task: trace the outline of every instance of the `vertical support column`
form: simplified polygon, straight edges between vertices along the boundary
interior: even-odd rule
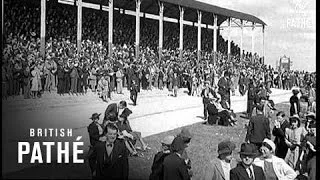
[[[217,56],[217,36],[218,24],[217,26],[218,22],[218,18],[216,14],[213,14],[214,23],[213,27],[214,25],[213,29],[214,27],[213,32],[213,44],[214,58],[214,62],[216,62]]]
[[[111,57],[112,57],[113,39],[113,0],[107,0],[109,1],[109,5],[108,20],[108,56]]]
[[[141,0],[136,0],[136,43],[135,41],[136,47],[136,60],[138,60],[139,56],[139,50],[140,34],[140,10]]]
[[[255,24],[256,23],[252,22],[252,51],[251,49],[252,55],[252,61],[254,61],[254,34]]]
[[[262,55],[263,57],[262,56],[263,63],[264,65],[265,59],[265,27],[263,24],[262,29]]]
[[[244,25],[243,24],[243,20],[241,20],[241,33],[240,46],[240,55],[241,59],[243,55],[243,29]]]
[[[160,15],[159,22],[159,64],[160,64],[162,57],[163,40],[163,18],[164,6],[163,2],[160,2],[159,0],[159,17]]]
[[[46,0],[41,0],[41,17],[40,24],[41,28],[40,33],[40,54],[43,58],[45,55],[45,33],[46,25],[45,21],[46,17]],[[5,0],[1,1],[3,2]]]
[[[197,10],[198,18],[198,39],[197,46],[198,50],[197,54],[198,62],[200,62],[201,56],[201,26],[202,12],[199,10]]]
[[[78,0],[78,10],[77,25],[77,52],[79,56],[81,52],[81,47],[82,31],[82,0]]]
[[[180,15],[180,40],[179,38],[180,42],[179,44],[180,56],[180,60],[182,60],[183,43],[183,22],[184,12],[184,8],[180,6],[179,5]]]
[[[228,18],[228,52],[227,50],[228,55],[228,59],[230,59],[231,51],[231,36],[230,38],[231,34],[231,18]]]

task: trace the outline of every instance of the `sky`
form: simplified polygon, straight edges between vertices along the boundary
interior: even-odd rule
[[[281,56],[285,55],[291,59],[292,63],[292,69],[297,70],[316,71],[316,0],[246,0],[196,0],[198,1],[253,15],[264,21],[267,25],[265,28],[265,63],[275,67]],[[262,27],[256,27],[254,31],[255,42],[254,49],[258,54],[262,56]],[[251,51],[252,33],[252,28],[248,27],[244,29],[243,44],[244,51]],[[231,35],[231,40],[240,46],[241,28],[232,28]],[[226,39],[228,34],[226,30],[221,31],[222,36]],[[226,23],[221,25],[227,25]]]

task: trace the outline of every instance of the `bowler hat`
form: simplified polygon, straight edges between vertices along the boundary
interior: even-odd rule
[[[235,148],[235,144],[229,140],[225,140],[221,142],[218,145],[218,153],[219,155],[224,154],[230,154]]]
[[[102,113],[97,114],[99,113],[93,113],[91,117],[89,118],[93,120],[99,118],[99,117],[101,114]]]
[[[257,150],[255,145],[253,144],[248,143],[244,143],[242,144],[241,145],[241,149],[239,153],[241,155],[256,156],[257,154]]]

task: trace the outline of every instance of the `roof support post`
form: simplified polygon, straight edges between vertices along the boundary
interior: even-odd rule
[[[200,62],[201,54],[201,26],[202,12],[199,10],[197,10],[198,18],[198,38],[197,47],[198,51],[197,54],[198,62]]]
[[[241,32],[240,47],[240,56],[241,60],[243,56],[243,29],[244,25],[243,24],[243,20],[241,20]]]
[[[180,36],[179,40],[180,40],[179,46],[180,54],[180,60],[182,60],[183,43],[183,22],[184,12],[184,8],[181,6],[179,6],[180,14]]]
[[[163,2],[160,2],[159,0],[159,17],[160,15],[159,22],[159,64],[160,64],[162,57],[163,40],[163,20],[164,6]]]
[[[218,24],[217,26],[218,22],[218,16],[215,14],[213,14],[214,23],[213,30],[213,44],[214,58],[214,62],[216,62],[217,54],[217,36]]]
[[[136,55],[136,60],[140,59],[139,58],[139,50],[140,34],[140,10],[141,0],[136,0],[136,37],[135,41],[136,49],[135,47]]]
[[[77,16],[78,14],[77,21],[77,52],[79,56],[81,52],[81,47],[82,31],[82,0],[78,0],[77,4],[78,6],[78,11]]]
[[[113,0],[108,0],[109,4],[108,21],[108,57],[112,57],[113,43]]]
[[[45,35],[46,25],[45,21],[46,17],[46,0],[41,0],[41,19],[40,24],[41,28],[40,35],[40,54],[43,58],[45,55]],[[5,0],[1,1],[4,2],[4,1]],[[3,6],[2,7],[3,9]],[[3,11],[2,12],[3,14]],[[2,17],[3,19],[3,16]],[[3,22],[2,23],[3,25]]]
[[[252,56],[252,61],[256,60],[254,58],[254,34],[255,24],[256,23],[252,22],[252,48],[251,52]]]
[[[228,55],[228,59],[230,59],[231,51],[231,36],[230,38],[231,34],[231,19],[229,16],[228,21],[228,49],[227,53]]]
[[[263,24],[262,29],[262,57],[263,55],[262,59],[262,63],[264,64],[265,58],[265,27]]]

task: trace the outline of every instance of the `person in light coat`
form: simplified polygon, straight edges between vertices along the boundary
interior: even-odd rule
[[[256,158],[253,163],[257,166],[261,167],[264,171],[266,176],[266,180],[276,179],[281,180],[293,180],[295,179],[297,175],[296,173],[283,159],[276,156],[274,154],[276,147],[273,141],[269,139],[265,138],[267,139],[264,139],[261,147],[260,150],[262,154],[261,158]]]

